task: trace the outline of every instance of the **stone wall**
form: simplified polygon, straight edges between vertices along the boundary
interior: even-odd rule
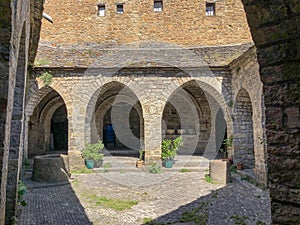
[[[273,224],[297,224],[300,220],[300,182],[300,163],[299,150],[300,128],[300,78],[299,74],[300,54],[300,44],[299,40],[300,26],[300,8],[299,1],[290,0],[284,1],[261,1],[243,0],[253,39],[258,50],[258,61],[260,65],[260,71],[261,79],[264,85],[263,91],[265,103],[266,119],[267,160],[268,170],[268,181],[270,190]]]
[[[121,14],[116,13],[116,1],[110,0],[105,1],[106,13],[105,17],[97,16],[97,1],[90,0],[84,1],[72,2],[65,0],[45,1],[45,12],[53,18],[53,24],[49,23],[45,21],[42,26],[41,40],[50,42],[54,45],[62,45],[79,44],[84,42],[91,43],[100,43],[104,46],[114,46],[120,44],[145,41],[164,42],[187,46],[205,46],[233,44],[251,42],[251,38],[244,11],[240,0],[216,1],[216,16],[206,16],[205,9],[205,5],[206,1],[192,0],[188,1],[176,0],[163,0],[163,12],[154,12],[153,7],[154,1],[144,0],[126,0],[122,1],[125,13]]]
[[[17,1],[1,1],[1,7],[2,11],[1,16],[1,43],[1,76],[0,85],[1,89],[0,96],[1,101],[0,130],[1,135],[0,140],[1,175],[0,208],[0,224],[4,224],[4,219],[8,225],[13,221],[15,214],[17,186],[22,153],[23,135],[23,117],[24,95],[26,81],[29,40],[30,24],[30,7],[29,2],[24,3]]]
[[[267,185],[266,176],[266,148],[264,124],[265,124],[264,117],[264,107],[262,87],[263,87],[261,80],[260,82],[259,67],[257,60],[256,50],[254,47],[250,49],[242,56],[232,62],[230,66],[232,71],[232,88],[233,94],[232,111],[234,119],[234,128],[235,132],[234,137],[235,156],[234,157],[236,161],[241,161],[249,168],[255,167],[255,171],[256,179],[258,183],[265,186]],[[254,163],[254,157],[255,159],[255,166]]]

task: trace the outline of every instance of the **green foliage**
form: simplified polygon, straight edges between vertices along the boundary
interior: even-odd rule
[[[43,82],[45,86],[46,84],[46,86],[50,85],[51,82],[53,77],[51,73],[50,75],[50,73],[46,71],[47,72],[45,72],[39,77]]]
[[[227,156],[228,151],[231,147],[232,149],[233,143],[233,138],[232,134],[229,138],[225,139],[224,139],[223,143],[225,147],[225,149],[220,149],[220,152],[223,153],[225,159]]]
[[[98,142],[94,144],[90,144],[86,145],[85,149],[82,150],[82,156],[85,160],[89,160],[100,161],[102,158],[103,160],[103,154],[101,153],[104,147],[104,145],[100,139]]]
[[[49,65],[50,63],[50,61],[46,59],[38,59],[40,60],[35,60],[34,64],[36,65],[34,66],[40,66]]]
[[[208,215],[207,213],[201,214],[200,210],[201,211],[206,211],[204,207],[205,206],[208,204],[206,202],[202,202],[200,206],[199,207],[194,209],[190,211],[186,211],[182,213],[181,217],[180,222],[184,223],[188,222],[192,222],[196,224],[197,225],[206,225],[208,220]]]
[[[190,172],[192,171],[186,168],[182,168],[178,171],[181,173],[185,173]]]
[[[80,180],[76,179],[72,181],[72,183],[74,186],[78,186],[79,182],[79,181]]]
[[[166,223],[159,223],[152,220],[154,219],[148,218],[143,218],[143,224],[150,225],[163,225]]]
[[[237,166],[235,165],[231,165],[230,167],[230,171],[233,173],[237,173]]]
[[[210,176],[208,175],[210,174],[206,174],[205,177],[205,181],[212,184],[215,184],[217,182],[214,182]]]
[[[152,163],[149,169],[149,173],[154,174],[158,174],[162,172],[161,169],[161,168],[158,164],[154,163]]]
[[[105,168],[111,168],[112,166],[112,164],[110,163],[104,163],[102,167]]]
[[[218,192],[217,191],[213,191],[211,196],[214,200],[215,199],[218,197]]]
[[[236,214],[233,214],[231,217],[232,220],[233,218],[233,222],[234,221],[236,225],[246,225],[246,224],[245,220],[249,218],[246,216],[240,216]]]
[[[180,136],[173,140],[167,139],[166,139],[162,141],[162,151],[161,156],[162,160],[164,160],[168,158],[170,159],[174,158],[177,154],[177,152],[179,149],[183,144],[182,140],[182,136]]]
[[[73,170],[72,169],[71,174],[88,174],[95,173],[95,171],[87,169],[88,168],[84,168],[80,170]]]
[[[232,134],[229,138],[225,139],[224,139],[223,143],[226,147],[226,148],[234,146],[233,145],[233,138]]]
[[[139,151],[139,160],[143,160],[144,151],[145,150],[141,149]]]
[[[23,164],[25,168],[25,169],[29,169],[30,167],[30,160],[27,158],[25,158],[23,162]]]
[[[24,194],[27,192],[27,188],[25,184],[20,180],[18,182],[17,192],[18,194],[18,204],[22,206],[26,206],[27,204],[25,200],[23,198]]]
[[[138,204],[138,201],[130,200],[112,199],[111,199],[104,197],[97,196],[96,194],[87,194],[86,196],[90,201],[91,202],[95,203],[97,206],[101,206],[105,208],[110,208],[119,211],[123,211],[127,209],[131,209],[131,207]]]

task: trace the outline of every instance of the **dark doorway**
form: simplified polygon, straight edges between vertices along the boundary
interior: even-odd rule
[[[68,146],[68,126],[67,111],[65,105],[63,105],[56,110],[52,117],[51,122],[51,150],[59,151],[63,150],[67,150]]]

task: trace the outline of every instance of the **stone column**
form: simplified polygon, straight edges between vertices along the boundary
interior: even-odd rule
[[[153,103],[148,103],[144,105],[142,105],[144,110],[144,112],[143,117],[144,115],[144,135],[145,157],[145,165],[149,165],[154,162],[159,163],[161,163],[161,124],[163,107],[161,105]]]
[[[15,215],[17,204],[17,193],[18,183],[19,179],[22,160],[24,141],[24,122],[25,118],[24,114],[25,96],[25,92],[27,72],[27,64],[28,44],[26,41],[26,28],[29,30],[25,23],[23,30],[20,45],[19,44],[18,66],[16,71],[15,86],[13,98],[14,98],[13,110],[12,114],[11,125],[10,148],[9,152],[8,169],[7,185],[6,196],[6,223],[12,223]]]
[[[86,111],[86,104],[84,104],[84,101],[80,101],[80,99],[74,99],[73,102],[72,107],[70,107],[68,111],[69,133],[69,147],[68,151],[69,161],[69,166],[71,171],[75,169],[80,169],[84,168],[84,162],[81,156],[81,151],[84,147],[86,143],[85,142],[85,129],[86,123],[85,125],[86,119],[85,115]]]

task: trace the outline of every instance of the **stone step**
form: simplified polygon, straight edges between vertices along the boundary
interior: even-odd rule
[[[132,157],[110,156],[104,156],[104,160],[103,165],[101,168],[96,168],[95,170],[99,172],[116,171],[124,172],[128,171],[133,172],[133,171],[137,172],[141,171],[145,169],[148,170],[149,166],[145,166],[141,169],[136,168],[136,162],[138,158]],[[171,168],[163,168],[163,170],[172,172],[176,172],[183,168],[184,170],[191,171],[202,171],[208,169],[209,161],[209,160],[201,156],[185,156],[179,155],[175,157],[175,161],[173,167]]]
[[[118,167],[102,168],[104,167],[98,168],[94,168],[93,170],[98,173],[117,172],[123,173],[130,172],[149,172],[150,166],[143,166],[142,168],[130,167]],[[190,172],[205,172],[206,170],[206,168],[196,167],[177,167],[173,166],[172,168],[167,168],[163,167],[161,168],[162,172],[177,172],[181,173]]]

